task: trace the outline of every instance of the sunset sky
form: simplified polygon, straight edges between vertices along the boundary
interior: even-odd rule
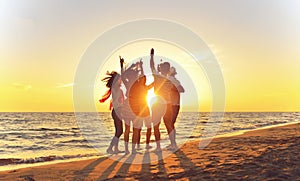
[[[203,1],[199,0],[183,1],[85,1],[70,0],[62,1],[57,0],[31,1],[0,0],[0,103],[0,111],[6,112],[39,111],[73,111],[73,100],[72,93],[74,78],[80,59],[86,50],[101,34],[117,25],[131,21],[148,18],[169,20],[183,25],[194,32],[205,41],[217,58],[223,73],[226,89],[226,111],[300,111],[300,10],[300,1],[292,0],[231,0],[223,1],[219,0]],[[106,61],[118,65],[118,56],[122,55],[126,59],[131,61],[143,56],[148,56],[150,47],[154,47],[160,56],[165,57],[178,63],[189,62],[188,54],[167,43],[151,41],[145,41],[130,44],[124,47],[118,47]],[[196,70],[189,69],[188,65],[181,70],[188,70],[191,82],[200,80],[195,87],[198,92],[200,109],[192,104],[188,92],[182,96],[185,101],[183,109],[189,111],[209,111],[212,98],[209,89],[209,83],[205,76],[205,72],[201,68]],[[99,111],[107,111],[107,105],[99,105],[97,101],[99,96],[106,90],[103,84],[99,81],[108,68],[114,68],[110,67],[99,67],[99,77],[95,77],[95,105]],[[190,83],[179,77],[185,87],[189,87]]]

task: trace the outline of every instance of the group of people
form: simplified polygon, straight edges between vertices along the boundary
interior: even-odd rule
[[[123,120],[125,124],[124,138],[125,144],[125,154],[130,154],[128,147],[131,122],[133,127],[132,144],[132,154],[135,154],[140,146],[141,129],[144,123],[147,129],[146,134],[146,149],[151,149],[150,140],[152,127],[153,127],[156,144],[155,152],[161,152],[160,135],[160,130],[159,128],[162,117],[167,130],[171,144],[167,148],[174,151],[178,149],[176,141],[176,133],[175,124],[180,108],[180,93],[184,92],[184,89],[180,83],[175,77],[177,73],[175,68],[170,66],[170,62],[165,62],[158,64],[157,68],[155,68],[154,59],[154,50],[152,47],[150,54],[150,66],[154,80],[150,85],[146,85],[146,76],[144,75],[143,64],[141,60],[133,64],[127,68],[124,67],[124,60],[121,56],[120,59],[121,75],[114,71],[106,73],[109,75],[102,80],[106,82],[106,87],[109,88],[99,101],[104,103],[111,95],[112,97],[110,107],[112,110],[112,117],[114,121],[115,130],[115,134],[111,141],[109,146],[107,149],[107,153],[111,154],[121,152],[118,148],[119,139],[123,132]],[[154,92],[157,97],[150,110],[146,99],[148,90],[154,87]],[[126,90],[125,96],[121,88],[122,81],[125,86]]]

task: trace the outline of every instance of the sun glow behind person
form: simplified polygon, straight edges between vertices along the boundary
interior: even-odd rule
[[[150,109],[151,109],[152,105],[157,101],[157,96],[154,92],[154,88],[150,88],[152,89],[149,89],[146,97],[147,102]],[[151,75],[146,75],[146,84],[149,85],[154,81],[154,77],[150,74]]]
[[[154,88],[151,88],[148,92],[146,99],[147,99],[148,106],[151,108],[153,104],[157,101],[157,96],[154,92]]]
[[[119,64],[118,60],[120,55],[124,57],[127,67],[141,60],[142,58],[144,73],[146,77],[146,85],[150,85],[154,79],[150,67],[150,57],[144,54],[149,54],[149,50],[153,46],[160,51],[158,52],[166,56],[156,56],[157,61],[155,62],[156,64],[161,63],[160,59],[165,62],[169,62],[172,66],[176,67],[178,74],[178,78],[182,83],[184,87],[189,87],[187,93],[182,95],[181,103],[182,107],[181,111],[195,112],[199,111],[199,105],[202,105],[201,111],[210,111],[211,94],[210,90],[209,82],[206,77],[205,72],[201,68],[194,60],[191,56],[181,49],[171,44],[159,41],[148,41],[140,41],[134,42],[123,47],[117,50],[111,55],[100,69],[98,75],[102,75],[106,73],[107,70],[119,70]],[[104,90],[101,90],[101,77],[98,77],[96,82],[95,91],[95,99],[97,99]],[[100,112],[106,109],[109,105],[99,105],[98,103],[97,108]],[[145,94],[145,98],[150,109],[155,101],[155,100],[150,101]],[[137,51],[134,47],[138,47],[142,48],[141,52]],[[148,89],[150,98],[150,92],[155,90]],[[177,52],[176,55],[169,53],[171,52]],[[197,81],[191,78],[193,77],[197,77]],[[126,88],[122,90],[126,93]],[[160,97],[155,97],[158,99]],[[151,104],[147,102],[152,102]]]

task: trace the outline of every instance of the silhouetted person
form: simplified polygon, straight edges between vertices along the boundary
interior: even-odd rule
[[[182,93],[185,91],[179,80],[176,79],[175,76],[177,73],[175,68],[171,66],[169,74],[169,78],[172,83],[173,86],[172,86],[170,94],[171,95],[172,113],[172,117],[170,127],[171,131],[169,135],[171,137],[170,139],[174,140],[174,144],[169,146],[171,150],[175,150],[178,148],[176,142],[176,133],[175,124],[180,108],[180,93]]]
[[[152,119],[154,127],[154,132],[156,143],[156,150],[154,151],[158,152],[161,151],[160,140],[160,132],[159,128],[161,120],[162,116],[168,132],[168,135],[171,131],[172,110],[170,92],[172,87],[172,83],[168,80],[167,75],[169,72],[170,68],[170,64],[167,62],[162,63],[158,66],[157,70],[155,69],[154,60],[154,50],[152,47],[150,55],[150,66],[154,79],[154,91],[158,98],[156,102],[153,104],[152,109]],[[171,145],[175,145],[175,140],[171,137],[170,136]]]
[[[112,94],[112,101],[109,109],[113,108],[112,111],[112,117],[114,121],[115,130],[115,134],[111,141],[110,145],[107,149],[107,153],[111,154],[116,153],[120,152],[119,151],[118,147],[119,139],[123,132],[123,128],[122,121],[120,117],[122,110],[122,105],[124,101],[124,97],[123,92],[120,87],[122,82],[120,76],[117,72],[113,72],[109,73],[108,71],[107,75],[109,76],[101,80],[107,82],[106,85],[109,89],[102,97],[99,101],[102,103],[105,102]]]
[[[143,70],[142,62],[140,61],[139,67],[141,71],[141,74],[138,80],[132,86],[130,90],[129,96],[129,100],[130,106],[137,117],[134,121],[133,125],[134,129],[132,142],[132,152],[135,153],[135,146],[136,144],[139,149],[141,130],[144,121],[145,125],[147,129],[146,134],[146,149],[150,148],[149,142],[150,144],[151,130],[152,125],[151,122],[150,111],[148,105],[146,97],[147,97],[148,91],[150,89],[153,87],[153,83],[147,86],[146,83],[146,77]]]
[[[129,67],[126,70],[124,67],[124,59],[120,57],[121,75],[122,80],[126,88],[126,96],[127,98],[125,99],[123,108],[122,113],[125,124],[124,140],[125,144],[125,154],[129,154],[130,153],[128,147],[129,142],[129,138],[131,122],[133,122],[136,118],[136,116],[132,110],[129,104],[129,93],[131,88],[134,83],[134,82],[138,80],[138,76],[139,72],[137,64],[133,64]]]

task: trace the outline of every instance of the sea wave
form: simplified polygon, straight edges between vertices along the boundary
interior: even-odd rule
[[[10,165],[25,164],[30,164],[44,162],[48,162],[58,160],[65,160],[77,158],[86,158],[98,156],[105,156],[101,154],[77,154],[75,155],[68,155],[58,156],[54,155],[46,156],[31,158],[25,158],[27,159],[21,158],[6,158],[0,159],[0,166]]]
[[[93,147],[100,148],[105,150],[114,134],[114,126],[110,113],[98,113],[108,130],[108,134],[102,133],[97,121],[90,120],[89,113],[82,114],[87,119],[87,123],[78,128],[74,113],[0,113],[0,137],[1,141],[0,160],[0,166],[10,164],[14,165],[19,164],[47,162],[55,160],[63,160],[82,157],[90,157],[90,154],[75,154],[78,153],[94,153]],[[177,138],[179,143],[188,140],[200,138],[202,139],[205,135],[203,131],[212,126],[218,125],[218,129],[216,133],[217,136],[234,132],[251,130],[271,126],[300,121],[300,113],[225,113],[222,120],[210,120],[210,113],[180,113],[176,123]],[[167,132],[162,120],[162,125],[160,126],[162,138],[166,139],[168,144]],[[141,139],[141,143],[145,143],[145,130],[143,127]],[[124,143],[122,135],[120,143],[121,148]],[[152,135],[151,142],[155,139]],[[72,149],[72,152],[65,152]],[[31,155],[39,156],[35,158]],[[73,151],[78,149],[80,152]]]

